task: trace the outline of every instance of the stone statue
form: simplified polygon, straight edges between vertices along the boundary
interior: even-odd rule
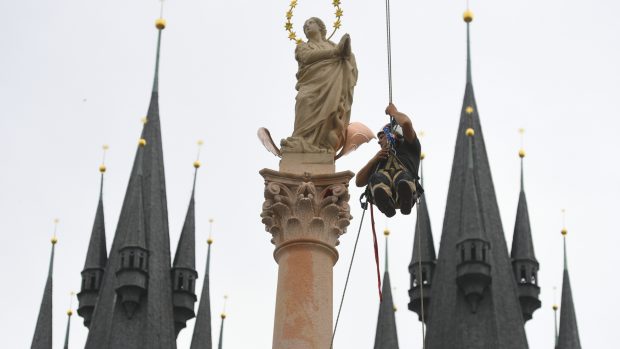
[[[344,146],[347,126],[349,126],[354,87],[356,83],[358,74],[354,56],[351,51],[351,40],[349,35],[345,34],[337,45],[326,39],[327,30],[324,22],[318,18],[312,17],[305,22],[303,30],[309,42],[300,43],[295,50],[295,57],[298,62],[298,66],[296,90],[298,91],[296,98],[294,130],[292,136],[281,141],[282,153],[335,153]]]

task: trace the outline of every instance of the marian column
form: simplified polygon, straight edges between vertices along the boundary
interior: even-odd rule
[[[304,32],[308,41],[297,40],[295,55],[298,64],[294,129],[291,136],[281,141],[281,150],[275,144],[266,128],[259,129],[258,136],[270,152],[281,157],[279,171],[264,169],[260,171],[265,181],[264,202],[261,217],[267,231],[272,234],[272,242],[275,246],[274,257],[279,266],[273,338],[273,349],[329,349],[333,327],[333,267],[338,259],[339,236],[344,233],[352,218],[350,214],[348,184],[354,175],[349,171],[335,173],[335,160],[373,138],[372,132],[360,123],[350,124],[350,119],[353,90],[357,80],[357,69],[349,35],[345,34],[337,44],[326,39],[326,27],[320,19],[313,17],[304,22]]]
[[[279,171],[264,169],[259,173],[265,178],[265,200],[261,216],[267,230],[273,237],[271,241],[275,245],[274,258],[279,265],[273,340],[273,349],[298,349],[329,348],[333,326],[333,267],[338,259],[337,245],[339,236],[344,233],[351,219],[349,203],[348,183],[354,174],[350,171],[334,173],[332,155],[332,165],[318,164],[307,154],[284,154]],[[297,166],[287,165],[290,156],[298,159]]]

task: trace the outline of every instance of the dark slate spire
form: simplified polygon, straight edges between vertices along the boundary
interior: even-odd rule
[[[84,324],[87,328],[90,324],[102,281],[104,272],[107,262],[107,253],[105,229],[104,213],[102,197],[104,176],[106,169],[105,165],[101,164],[100,169],[101,177],[99,199],[94,222],[92,230],[84,268],[81,273],[82,279],[81,289],[78,295],[79,306],[77,311],[80,316],[84,318]]]
[[[67,323],[65,336],[64,347],[62,348],[66,349],[69,349],[70,328],[71,318],[73,314],[71,307],[70,307],[67,312]],[[73,291],[71,294],[71,297],[75,296],[74,295]]]
[[[564,237],[564,267],[563,276],[562,295],[560,311],[560,322],[558,340],[556,349],[581,349],[577,321],[573,299],[567,263],[566,240],[566,229],[563,229],[562,233]]]
[[[190,349],[212,349],[212,344],[211,315],[210,300],[209,277],[211,246],[213,242],[211,237],[207,241],[208,245],[206,266],[205,269],[203,285],[197,314]]]
[[[56,231],[51,240],[51,253],[47,278],[38,317],[32,342],[31,349],[52,349],[52,339],[53,325],[52,316],[53,276],[53,268],[55,252],[55,246],[57,242]]]
[[[475,133],[473,128],[468,128],[465,134],[469,137],[468,146],[468,163],[465,175],[461,211],[461,237],[456,246],[458,255],[457,270],[457,283],[462,293],[469,304],[472,313],[477,312],[479,304],[483,298],[491,281],[491,265],[488,256],[491,247],[481,222],[479,200],[474,175],[473,152],[473,138]]]
[[[375,339],[374,349],[399,349],[395,317],[395,309],[392,297],[390,279],[388,267],[388,242],[389,230],[386,229],[384,232],[386,244],[385,255],[385,268],[383,280],[382,291],[383,298],[380,304]]]
[[[511,255],[514,276],[517,283],[517,290],[524,321],[530,320],[534,312],[541,307],[541,303],[539,299],[540,289],[538,285],[538,278],[539,264],[535,256],[530,224],[528,208],[524,188],[524,181],[523,164],[525,155],[525,151],[522,149],[518,152],[521,160],[521,187],[513,237]]]
[[[408,305],[408,309],[417,313],[420,321],[426,322],[429,317],[430,294],[436,262],[436,257],[430,220],[425,195],[422,195],[417,206],[417,214],[412,255],[411,261],[409,265],[410,281],[410,286],[409,293],[410,301]],[[421,174],[421,181],[424,181],[423,166],[424,154],[422,154],[420,166]],[[421,278],[417,277],[421,274]],[[422,316],[424,312],[424,320]]]
[[[221,323],[220,328],[218,345],[218,349],[223,349],[223,339],[224,323],[227,316],[225,310],[226,306],[226,302],[227,296],[225,296],[224,310],[222,312],[220,316],[221,318]]]
[[[178,243],[173,265],[171,272],[173,291],[173,300],[175,323],[175,329],[177,337],[182,329],[186,327],[186,322],[190,319],[195,317],[194,304],[197,299],[195,292],[195,283],[198,276],[195,265],[195,189],[197,173],[200,164],[197,160],[194,164],[195,170],[192,190],[188,209],[182,231]]]
[[[129,219],[127,223],[124,242],[119,249],[119,253],[121,260],[120,266],[116,269],[117,285],[116,289],[118,297],[127,318],[131,319],[140,308],[142,301],[148,290],[148,253],[146,237],[143,192],[143,172],[142,167],[145,142],[141,140],[138,152],[137,171],[132,183],[130,185],[131,190],[129,194]]]
[[[473,89],[471,74],[471,58],[468,54],[469,66],[464,98],[458,130],[443,227],[437,264],[433,277],[432,299],[442,299],[438,302],[430,302],[426,341],[426,349],[460,349],[485,348],[524,349],[528,347],[509,254],[503,230],[477,107]],[[468,154],[469,148],[466,129],[471,127],[475,134],[472,140],[473,179],[479,207],[479,222],[488,240],[490,247],[486,257],[490,266],[490,274],[492,281],[485,290],[476,313],[471,313],[471,307],[463,295],[456,282],[457,265],[460,257],[456,251],[457,244],[461,239],[461,231],[467,225],[462,214],[465,209],[463,198],[465,194],[465,179],[468,166]],[[468,27],[474,16],[468,11],[463,15]]]
[[[141,143],[145,146],[137,152],[107,265],[85,348],[89,349],[110,348],[136,349],[140,348],[165,349],[176,349],[176,339],[174,327],[170,269],[171,263],[167,203],[158,98],[158,71],[162,32],[166,22],[161,18],[156,21],[158,32],[155,77],[146,122],[142,131]],[[120,281],[117,273],[121,268],[121,249],[125,244],[131,223],[136,221],[135,212],[133,208],[133,191],[140,166],[143,170],[141,182],[142,192],[146,249],[148,253],[146,293],[141,296],[139,307],[130,319],[115,292]]]

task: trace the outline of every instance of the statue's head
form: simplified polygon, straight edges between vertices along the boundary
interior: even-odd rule
[[[320,18],[316,17],[312,17],[305,21],[303,28],[305,34],[308,39],[310,38],[312,32],[316,32],[316,31],[320,32],[321,36],[323,40],[326,40],[326,36],[327,32],[326,26],[322,20]]]

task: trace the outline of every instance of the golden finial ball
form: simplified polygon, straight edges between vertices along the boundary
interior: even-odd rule
[[[139,146],[144,147],[146,144],[147,143],[145,139],[143,138],[142,137],[139,141]]]
[[[424,160],[425,158],[425,153],[423,152],[421,152],[420,157],[421,160]]]
[[[165,29],[166,25],[166,20],[162,18],[157,18],[155,22],[155,25],[158,30],[162,30]]]
[[[225,313],[221,313],[220,317],[221,315],[221,319],[225,319],[226,318],[226,314]]]
[[[567,234],[567,230],[568,229],[564,228],[561,230],[561,234],[564,236],[568,235]]]
[[[70,308],[68,311],[67,309],[67,314],[68,316],[72,316],[73,314],[73,312]]]
[[[474,16],[472,11],[468,9],[463,13],[463,20],[467,23],[469,23],[473,21]]]
[[[558,305],[556,304],[555,303],[552,307],[553,310],[556,311],[558,310]]]
[[[521,158],[524,158],[526,155],[526,153],[524,149],[520,149],[518,155],[519,153],[519,157]]]
[[[393,306],[393,311],[396,312],[398,310],[396,306]]]
[[[213,243],[213,239],[212,238],[208,238],[207,240],[207,244],[210,245]]]
[[[474,136],[475,132],[473,128],[469,128],[466,130],[466,134],[469,138],[470,137]]]
[[[105,168],[107,167],[103,164],[99,166],[99,172],[101,173],[105,173],[107,168]]]
[[[51,239],[52,246],[53,245],[54,245],[58,242],[58,238],[55,236],[54,235]]]
[[[475,109],[471,106],[467,106],[465,110],[467,114],[472,114],[474,110]]]
[[[390,234],[390,230],[387,228],[385,228],[383,234],[384,232],[384,236],[389,236]]]
[[[201,164],[202,163],[198,160],[197,160],[193,163],[193,167],[197,169],[200,168]]]

